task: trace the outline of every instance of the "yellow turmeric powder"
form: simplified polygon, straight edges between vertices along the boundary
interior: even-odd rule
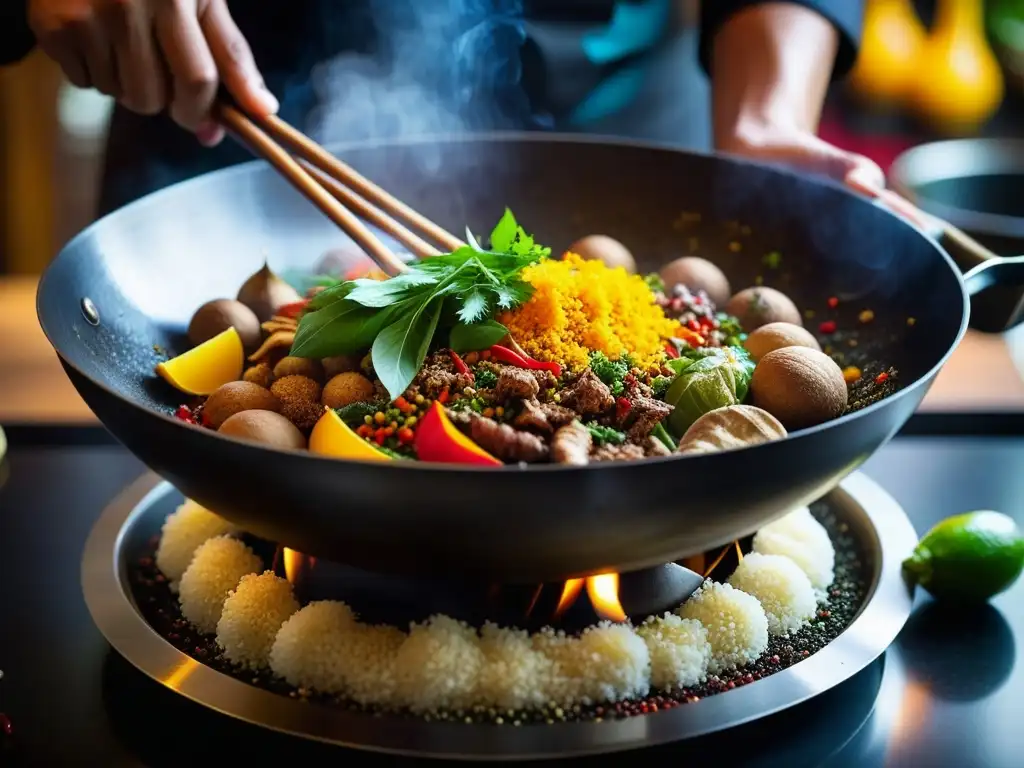
[[[511,337],[531,356],[540,360],[557,362],[571,369],[586,367],[590,351],[601,351],[614,360],[626,351],[640,367],[646,368],[663,359],[665,339],[678,333],[679,323],[666,317],[642,277],[628,274],[623,268],[609,268],[602,261],[584,259],[568,252],[562,260],[546,259],[526,268],[521,277],[535,288],[530,299],[515,309],[502,314],[498,320],[509,329]]]

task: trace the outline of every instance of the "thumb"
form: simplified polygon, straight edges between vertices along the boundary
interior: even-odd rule
[[[279,103],[267,88],[256,64],[251,50],[245,38],[232,18],[224,0],[212,0],[207,6],[201,17],[200,22],[224,86],[244,111],[264,115],[277,113]]]

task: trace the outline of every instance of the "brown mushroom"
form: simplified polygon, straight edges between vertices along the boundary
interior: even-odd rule
[[[723,271],[710,261],[697,257],[682,257],[668,263],[660,270],[659,274],[668,292],[676,285],[682,284],[692,292],[704,291],[716,307],[723,307],[732,295],[729,282]]]
[[[296,426],[279,413],[263,410],[249,410],[235,414],[227,419],[218,430],[219,433],[265,444],[272,447],[287,449],[305,449],[306,439]]]
[[[269,265],[265,263],[261,269],[247,279],[240,289],[236,299],[254,312],[261,323],[270,319],[277,311],[282,306],[300,301],[301,297],[294,288],[270,270]]]
[[[802,319],[796,306],[786,295],[775,289],[767,287],[752,287],[743,290],[733,296],[726,305],[725,312],[739,319],[742,329],[749,334],[761,326],[776,322],[784,322],[802,326]]]
[[[800,326],[785,322],[774,322],[762,326],[750,332],[744,344],[747,350],[756,362],[768,353],[777,349],[793,346],[801,346],[821,351],[820,345],[816,338],[807,330]]]
[[[745,447],[783,438],[787,435],[786,429],[776,418],[766,411],[751,405],[733,405],[717,409],[704,414],[689,427],[679,443],[679,453],[708,453]]]
[[[193,345],[199,345],[231,327],[237,331],[245,349],[252,350],[258,346],[262,337],[258,318],[248,307],[239,301],[228,299],[216,299],[203,304],[193,315],[188,328],[188,337]]]
[[[601,261],[610,268],[623,267],[628,273],[632,274],[636,272],[636,262],[630,251],[620,242],[605,235],[596,234],[584,237],[576,241],[568,248],[569,252],[574,253],[586,260],[597,260]]]
[[[321,400],[322,404],[330,408],[342,408],[355,402],[372,401],[375,397],[376,392],[373,382],[365,376],[357,372],[345,372],[333,377],[324,387]]]
[[[234,414],[249,410],[260,410],[280,412],[281,404],[277,397],[268,390],[254,383],[243,381],[236,381],[226,383],[213,392],[204,403],[203,412],[209,425],[218,430],[222,424]]]
[[[753,404],[771,413],[789,430],[810,427],[840,416],[847,407],[847,386],[840,368],[829,356],[818,350],[800,346],[790,346],[767,353],[756,365],[750,387]]]

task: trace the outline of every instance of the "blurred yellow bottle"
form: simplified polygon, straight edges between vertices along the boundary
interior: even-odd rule
[[[927,33],[909,0],[869,0],[865,9],[862,43],[856,64],[849,77],[849,84],[853,92],[869,107],[889,107],[901,103],[912,86],[919,63],[917,59]]]
[[[984,22],[984,0],[939,0],[935,25],[922,47],[910,99],[911,106],[918,115],[938,132],[953,135],[966,135],[974,133],[986,123],[1000,106],[1004,95],[1004,82],[1001,68],[987,41]]]

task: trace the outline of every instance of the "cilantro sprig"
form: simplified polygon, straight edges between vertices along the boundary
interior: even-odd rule
[[[461,351],[490,347],[508,333],[504,326],[490,318],[498,311],[511,309],[529,299],[533,288],[520,277],[523,269],[550,254],[550,249],[538,245],[518,224],[508,208],[490,235],[490,249],[483,249],[468,232],[469,244],[450,253],[435,256],[413,264],[408,271],[384,281],[361,279],[343,282],[320,292],[308,305],[301,319],[291,351],[293,356],[317,358],[351,354],[370,348],[373,368],[393,400],[403,393],[415,377],[440,329],[448,331],[451,345]]]

